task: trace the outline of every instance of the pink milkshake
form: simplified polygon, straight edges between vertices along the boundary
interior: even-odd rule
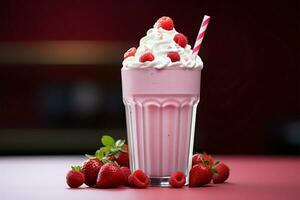
[[[123,62],[122,75],[122,81],[123,99],[126,111],[126,117],[131,170],[141,169],[150,177],[151,185],[162,186],[169,186],[168,179],[173,172],[180,171],[187,175],[191,166],[191,158],[193,149],[196,112],[196,108],[199,101],[200,89],[200,77],[203,64],[199,56],[193,57],[191,48],[184,35],[180,34],[171,26],[166,26],[165,21],[170,25],[170,18],[161,18],[147,33],[147,35],[140,40],[140,45],[136,50],[132,49],[127,53]]]

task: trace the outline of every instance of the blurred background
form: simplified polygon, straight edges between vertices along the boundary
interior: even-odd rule
[[[101,135],[110,134],[116,137],[126,138],[125,114],[121,96],[120,72],[123,54],[130,47],[137,46],[140,39],[158,18],[165,15],[173,18],[177,30],[188,36],[189,43],[193,45],[204,14],[211,15],[211,19],[200,54],[205,64],[202,74],[201,93],[201,100],[198,107],[195,142],[195,151],[204,151],[214,154],[300,155],[299,68],[299,3],[295,1],[232,1],[202,0],[162,2],[153,0],[147,2],[135,0],[129,1],[75,0],[45,1],[33,0],[2,0],[0,4],[0,155],[45,154],[76,154],[93,153],[99,145]]]

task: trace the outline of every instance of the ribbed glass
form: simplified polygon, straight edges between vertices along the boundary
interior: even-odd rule
[[[125,105],[129,148],[131,171],[141,169],[150,177],[151,185],[162,186],[169,186],[168,179],[173,172],[178,171],[184,172],[187,176],[191,165],[194,137],[196,113],[196,108],[199,101],[199,96],[191,95],[169,95],[164,95],[160,94],[156,95],[142,95],[137,95],[131,96],[123,99]]]

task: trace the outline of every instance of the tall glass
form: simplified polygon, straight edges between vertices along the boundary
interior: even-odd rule
[[[131,170],[142,169],[150,178],[152,186],[169,186],[168,180],[171,174],[176,171],[181,171],[187,175],[191,166],[191,160],[193,149],[196,112],[196,108],[199,101],[201,68],[166,68],[162,69],[148,68],[138,68],[132,69],[122,68],[122,79],[123,101],[125,106],[130,160],[130,164]]]

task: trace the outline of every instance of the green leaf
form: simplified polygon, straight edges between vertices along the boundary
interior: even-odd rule
[[[113,153],[118,152],[118,148],[112,147],[109,149],[111,153]]]
[[[116,152],[112,152],[113,156],[117,159],[119,156],[119,152],[117,150]]]
[[[211,171],[212,171],[214,175],[218,175],[218,171],[216,169],[212,168]]]
[[[208,160],[204,160],[204,165],[208,166],[210,164]]]
[[[97,158],[93,155],[85,154],[85,156],[89,159],[94,159]]]
[[[96,151],[95,155],[97,159],[102,160],[103,158],[103,157],[107,156],[110,152],[110,148],[108,147],[101,147],[100,149]]]
[[[217,166],[220,162],[221,161],[216,161],[213,165],[213,166]]]
[[[123,152],[127,152],[127,151],[124,146],[120,147],[119,150]]]
[[[117,140],[115,144],[116,147],[121,147],[125,144],[125,140],[119,139],[121,140]]]
[[[95,152],[95,156],[98,160],[102,160],[103,156],[103,154],[100,149]]]
[[[103,157],[101,161],[105,164],[109,162],[111,162],[107,157]]]
[[[81,166],[71,166],[72,170],[76,171],[80,171],[81,170]]]
[[[102,154],[103,155],[105,156],[109,154],[111,150],[110,149],[109,147],[102,147],[101,146],[100,151]]]
[[[114,147],[115,145],[115,141],[111,136],[105,135],[103,137],[102,135],[101,141],[104,146],[109,147]]]

